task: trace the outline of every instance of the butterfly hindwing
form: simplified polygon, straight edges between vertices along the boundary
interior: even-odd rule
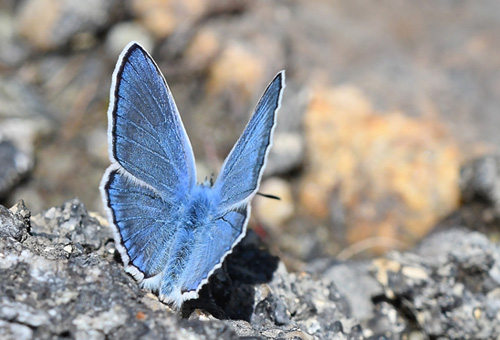
[[[103,185],[107,198],[107,207],[112,216],[113,223],[115,227],[115,236],[119,241],[115,244],[122,254],[122,258],[127,269],[137,280],[147,279],[159,274],[163,271],[168,259],[168,253],[177,221],[174,219],[176,208],[170,203],[162,201],[155,191],[136,182],[119,171],[117,167],[111,166],[104,177],[108,179]]]
[[[191,269],[189,273],[185,272],[182,278],[182,292],[187,296],[194,296],[194,292],[205,282],[216,269],[220,267],[225,257],[238,242],[244,237],[246,225],[250,210],[249,206],[245,205],[227,212],[211,221],[206,227],[203,233],[198,234],[196,240],[196,246],[193,250],[188,265]]]

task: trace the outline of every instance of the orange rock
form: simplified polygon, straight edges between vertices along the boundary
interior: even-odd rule
[[[38,1],[30,1],[25,3],[21,8],[19,16],[18,27],[19,33],[33,45],[42,50],[47,50],[55,47],[56,43],[53,38],[53,34],[52,34],[62,10],[61,2],[53,0],[42,0]],[[44,15],[40,15],[40,13],[44,13]]]
[[[219,93],[225,90],[231,90],[241,95],[244,100],[249,100],[254,93],[255,89],[265,83],[263,79],[265,64],[258,54],[236,42],[232,42],[227,44],[221,54],[210,67],[207,85],[207,92],[211,95]]]
[[[19,1],[19,8],[16,15],[16,30],[31,46],[38,50],[45,51],[53,50],[64,46],[69,43],[76,49],[84,49],[89,48],[96,43],[95,33],[106,26],[111,15],[116,9],[119,4],[113,1],[89,0],[82,2],[76,1],[54,0],[27,0],[25,1]]]
[[[301,184],[300,197],[301,205],[308,214],[320,219],[327,219],[329,212],[329,206],[333,191],[338,188],[338,196],[346,210],[347,238],[350,244],[370,237],[396,238],[406,242],[412,242],[426,234],[435,222],[458,206],[459,153],[457,145],[438,121],[407,117],[399,113],[376,114],[366,98],[355,88],[341,87],[332,89],[314,91],[305,116],[305,128],[307,148],[307,171]]]
[[[292,217],[295,211],[291,186],[288,181],[275,177],[264,180],[260,187],[259,192],[266,194],[274,195],[280,198],[280,200],[276,200],[260,196],[255,197],[252,207],[255,209],[255,216],[267,226],[278,232],[283,224]]]
[[[133,12],[138,18],[141,24],[157,38],[161,39],[166,37],[172,33],[177,27],[181,26],[186,27],[191,24],[205,13],[208,2],[203,0],[132,0],[131,3]]]
[[[219,39],[215,32],[209,29],[205,28],[197,32],[188,46],[186,50],[184,55],[188,62],[195,65],[202,64],[209,61],[214,58],[215,58],[221,47],[220,46]]]

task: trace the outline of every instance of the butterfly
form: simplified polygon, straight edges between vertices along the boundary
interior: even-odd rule
[[[284,70],[277,74],[265,91],[243,133],[227,157],[215,182],[197,183],[193,151],[171,92],[159,68],[150,55],[137,42],[131,42],[125,47],[118,60],[113,74],[108,112],[108,145],[111,164],[103,175],[100,188],[103,201],[114,235],[116,248],[120,254],[125,268],[144,288],[156,292],[161,300],[179,309],[184,301],[199,297],[199,291],[216,269],[220,268],[225,258],[245,235],[251,208],[249,204],[257,192],[271,145],[285,82]]]

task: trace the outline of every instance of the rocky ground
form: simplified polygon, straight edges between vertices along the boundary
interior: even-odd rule
[[[499,56],[500,7],[498,2],[386,2],[382,5],[364,1],[248,0],[91,0],[80,3],[69,0],[8,0],[0,2],[0,204],[9,208],[0,209],[0,338],[236,338],[288,338],[489,339],[499,337],[498,246],[500,217],[499,144],[500,71]],[[204,291],[202,299],[187,303],[181,313],[174,312],[140,289],[120,265],[104,214],[97,186],[108,163],[106,119],[111,74],[120,51],[131,40],[137,40],[153,55],[169,82],[194,149],[200,181],[218,171],[266,85],[279,70],[286,69],[287,82],[274,143],[260,191],[281,197],[280,202],[259,197],[253,201],[251,232]],[[26,208],[15,203],[23,198]]]
[[[466,339],[494,339],[500,337],[500,248],[483,233],[470,230],[463,219],[451,217],[409,252],[392,252],[372,260],[341,262],[332,258],[316,259],[307,265],[308,271],[289,273],[279,258],[270,254],[252,230],[203,290],[199,299],[186,302],[181,311],[173,311],[150,293],[145,293],[123,269],[115,250],[110,228],[102,216],[87,211],[82,203],[76,199],[33,216],[21,201],[10,209],[0,208],[0,338],[5,339],[109,339],[130,338],[153,339]],[[498,172],[490,179],[485,178],[481,160],[464,169],[464,191],[473,196],[456,215],[476,215],[476,222],[481,220],[480,215],[498,216],[498,206],[492,201],[497,189],[483,183],[498,183]],[[489,158],[497,171],[500,158]]]

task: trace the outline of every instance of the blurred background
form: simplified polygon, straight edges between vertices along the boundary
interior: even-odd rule
[[[131,39],[140,42],[155,58],[171,87],[196,155],[199,181],[217,171],[243,129],[264,88],[279,70],[286,69],[286,87],[273,147],[260,192],[281,196],[280,202],[260,197],[255,198],[250,225],[278,254],[293,264],[324,256],[359,257],[391,249],[405,249],[414,244],[460,205],[459,167],[472,158],[497,151],[500,144],[500,2],[433,1],[425,2],[297,0],[132,0],[124,1],[102,0],[2,0],[0,6],[0,203],[9,207],[21,198],[35,214],[77,196],[90,210],[103,213],[98,185],[109,160],[107,153],[107,110],[112,71],[122,49]]]

